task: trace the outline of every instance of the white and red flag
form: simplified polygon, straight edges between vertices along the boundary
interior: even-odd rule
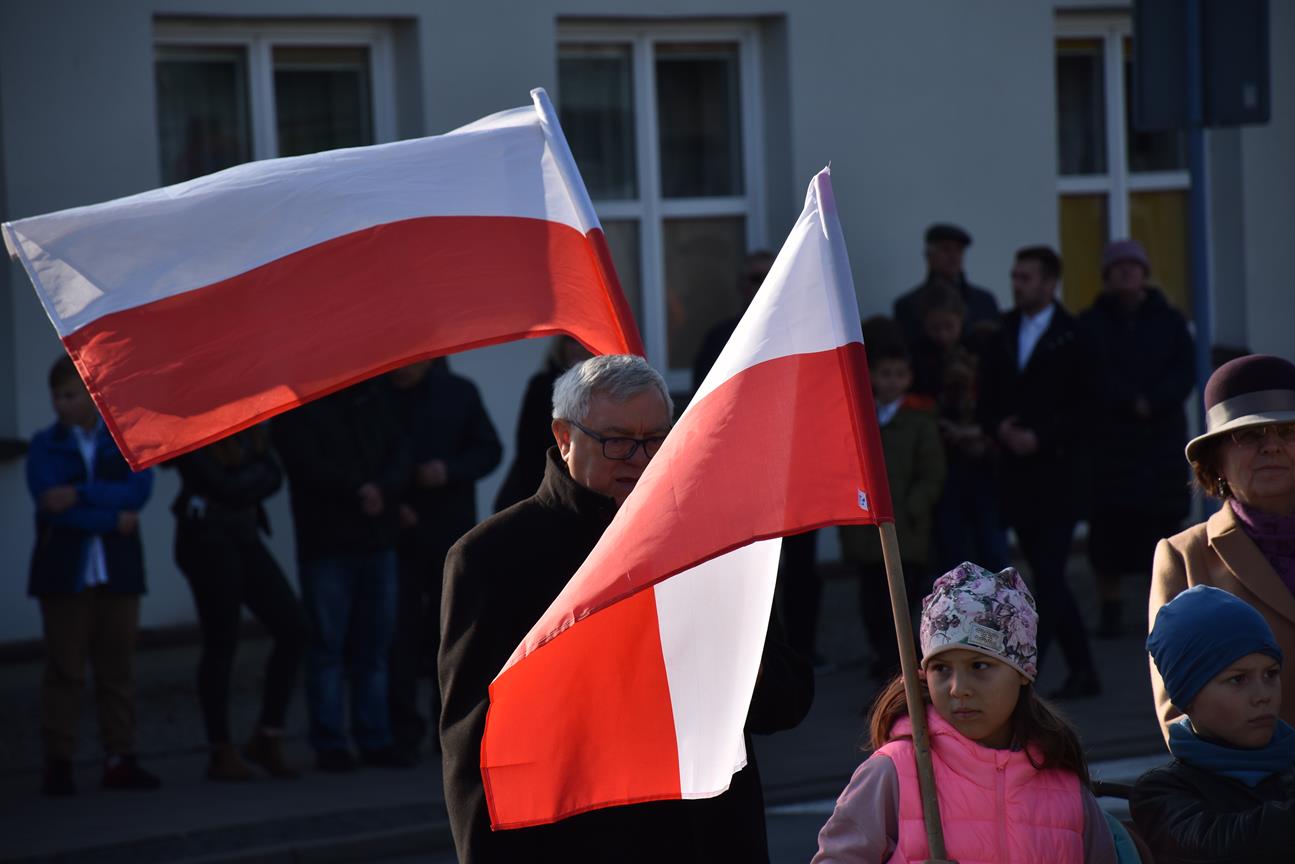
[[[117,200],[0,225],[8,252],[21,262],[127,461],[137,470],[188,451],[347,385],[415,360],[521,338],[566,332],[597,353],[642,353],[640,339],[615,275],[604,237],[548,98],[536,89],[532,106],[502,112],[442,136],[245,164],[205,177]]]
[[[782,536],[826,525],[893,521],[852,279],[826,168],[809,186],[805,207],[757,295],[704,383],[593,551],[492,683],[482,751],[482,772],[492,825],[497,829],[543,824],[595,808],[653,800],[709,797],[722,793],[746,761],[743,730],[758,671],[771,607]]]

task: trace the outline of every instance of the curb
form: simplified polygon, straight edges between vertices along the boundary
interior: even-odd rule
[[[200,858],[181,859],[177,864],[347,864],[454,848],[448,822],[428,827],[414,827],[356,835],[340,839],[310,843],[283,844]]]
[[[10,859],[11,864],[79,864],[84,861],[99,864],[147,864],[343,864],[452,848],[453,843],[449,825],[437,801],[424,805],[344,811],[295,818],[151,836],[124,842]]]

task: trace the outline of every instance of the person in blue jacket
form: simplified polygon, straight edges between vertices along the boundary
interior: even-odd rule
[[[32,437],[26,464],[28,486],[36,506],[36,534],[27,592],[40,602],[46,658],[40,711],[44,761],[43,794],[64,797],[76,793],[72,765],[87,663],[94,671],[94,693],[106,760],[101,782],[105,788],[150,789],[160,785],[159,779],[139,766],[134,755],[133,659],[141,596],[145,590],[143,554],[139,533],[139,513],[152,491],[152,471],[132,472],[108,432],[71,359],[64,354],[51,368],[48,379],[57,422]]]

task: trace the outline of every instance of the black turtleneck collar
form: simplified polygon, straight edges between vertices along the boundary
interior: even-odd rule
[[[556,445],[547,450],[545,475],[535,497],[543,505],[572,512],[583,517],[598,520],[605,525],[610,523],[618,507],[613,499],[595,492],[577,483],[570,475]]]

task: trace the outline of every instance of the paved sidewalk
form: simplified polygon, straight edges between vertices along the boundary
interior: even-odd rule
[[[102,791],[98,786],[100,767],[93,712],[88,703],[82,717],[76,798],[53,800],[38,796],[40,772],[35,698],[40,676],[39,662],[0,665],[0,860],[121,862],[370,860],[377,857],[450,845],[443,803],[439,761],[430,751],[418,767],[407,770],[366,768],[349,775],[330,775],[307,769],[299,780],[258,779],[250,783],[218,784],[205,781],[206,751],[192,680],[198,654],[196,644],[141,651],[137,659],[140,762],[163,779],[160,791]],[[257,713],[259,671],[270,646],[265,639],[248,639],[241,645],[232,700],[233,729],[240,735],[251,729]],[[288,739],[288,754],[294,766],[310,768],[314,756],[301,736],[306,714],[299,692],[289,716],[296,734]]]
[[[432,753],[413,771],[369,769],[341,776],[308,771],[297,781],[262,779],[246,784],[214,784],[203,779],[206,755],[193,683],[198,647],[190,644],[143,650],[138,657],[140,748],[142,764],[161,775],[165,785],[157,792],[111,792],[98,789],[99,755],[89,695],[82,724],[77,797],[65,801],[40,798],[36,700],[41,666],[35,661],[0,663],[0,861],[121,862],[237,862],[370,861],[449,848],[438,762]],[[819,647],[836,668],[818,676],[815,704],[805,723],[793,731],[757,739],[756,748],[770,808],[770,833],[784,849],[810,849],[825,816],[820,811],[836,797],[860,759],[866,709],[877,687],[866,676],[865,638],[857,619],[854,582],[837,578],[825,585]],[[1062,706],[1081,731],[1090,760],[1115,766],[1105,779],[1128,779],[1165,753],[1154,718],[1141,637],[1093,643],[1106,688],[1104,696]],[[260,671],[269,646],[263,638],[244,641],[236,668],[232,710],[235,735],[247,734],[256,717]],[[300,693],[290,712],[289,752],[297,766],[308,767],[312,757],[303,739],[305,712]],[[1047,660],[1039,684],[1044,693],[1059,684],[1063,673],[1059,654]],[[1074,581],[1080,598],[1093,596],[1078,559]],[[1137,586],[1130,585],[1130,624],[1136,624],[1141,602]],[[1119,762],[1124,757],[1148,757],[1150,761]],[[797,859],[776,853],[775,861]]]

